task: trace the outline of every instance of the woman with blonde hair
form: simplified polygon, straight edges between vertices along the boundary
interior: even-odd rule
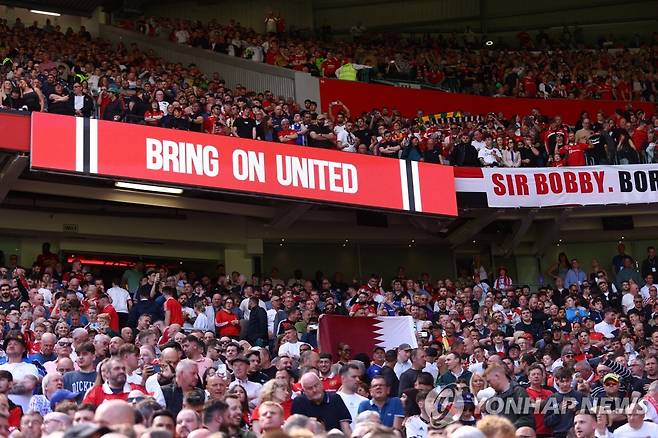
[[[480,406],[489,398],[495,395],[495,390],[488,385],[487,381],[482,373],[476,372],[472,374],[469,384],[469,389],[474,398],[475,408],[476,408],[474,414],[476,418],[480,418]]]
[[[11,108],[13,101],[11,97],[11,94],[14,89],[12,82],[8,80],[5,80],[0,88],[0,107],[7,107]]]
[[[276,379],[273,379],[266,382],[260,390],[259,399],[260,404],[267,402],[277,402],[283,409],[283,416],[284,420],[290,417],[292,405],[291,391],[288,384]],[[252,423],[254,431],[258,434],[260,433],[259,414],[259,405],[253,410]]]

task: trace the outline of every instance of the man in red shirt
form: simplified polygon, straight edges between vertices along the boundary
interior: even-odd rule
[[[116,333],[119,333],[120,331],[119,317],[117,311],[111,303],[111,298],[107,294],[103,293],[98,295],[98,305],[101,310],[99,313],[104,313],[110,315],[110,329]]]
[[[129,393],[133,390],[137,390],[142,391],[146,396],[147,392],[143,386],[135,384],[127,383],[126,367],[123,361],[116,359],[109,359],[103,366],[102,370],[103,374],[107,376],[107,381],[101,385],[95,385],[89,390],[82,403],[90,403],[97,406],[107,400],[127,400]]]
[[[290,128],[290,123],[288,119],[281,119],[281,128],[278,132],[278,137],[280,142],[289,144],[296,145],[297,138],[298,136],[296,131]]]
[[[545,382],[545,374],[543,368],[538,364],[533,364],[528,370],[528,375],[529,385],[526,389],[531,401],[541,403],[545,401],[554,393],[544,386]],[[535,422],[535,428],[537,435],[542,435],[546,436],[551,434],[551,429],[543,424],[544,415],[540,413],[534,414]]]
[[[533,98],[536,97],[537,91],[537,84],[535,79],[530,71],[521,79],[521,82],[525,91],[525,97]]]
[[[566,154],[566,166],[582,166],[586,165],[586,161],[585,152],[593,147],[591,144],[579,143],[575,143],[574,133],[569,133],[569,140],[568,144],[559,148],[558,152],[563,155]]]
[[[341,61],[331,52],[327,52],[327,58],[322,62],[321,67],[322,75],[323,77],[336,78],[335,74],[337,69],[342,65]]]
[[[167,286],[163,288],[162,292],[165,298],[164,306],[165,318],[165,327],[169,326],[172,324],[178,324],[182,326],[184,321],[183,320],[182,306],[180,304],[177,299],[177,294],[175,289],[171,287]]]

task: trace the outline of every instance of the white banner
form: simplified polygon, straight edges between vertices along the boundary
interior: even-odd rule
[[[481,168],[481,172],[469,172],[468,176],[456,169],[456,191],[464,193],[486,192],[488,207],[542,207],[572,205],[641,204],[658,203],[658,164],[644,165],[571,167],[555,168],[520,168],[516,169],[496,168]]]

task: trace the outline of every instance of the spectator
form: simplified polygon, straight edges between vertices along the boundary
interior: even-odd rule
[[[490,386],[496,391],[496,395],[488,401],[495,399],[504,404],[508,400],[528,400],[528,395],[525,389],[518,385],[510,381],[506,371],[501,365],[495,365],[487,368],[485,376]],[[534,417],[530,414],[525,412],[515,412],[512,410],[507,410],[500,415],[506,418],[514,424],[514,427],[519,428],[524,426],[535,427]],[[553,425],[545,420],[545,424],[550,427]]]
[[[370,391],[371,399],[361,402],[358,409],[359,413],[370,410],[379,413],[382,424],[393,429],[400,430],[403,424],[404,412],[402,404],[398,397],[389,397],[390,390],[383,376],[376,376],[371,380]]]
[[[144,388],[139,385],[127,383],[126,367],[122,361],[118,359],[110,359],[101,364],[101,373],[107,375],[107,381],[103,382],[103,377],[97,378],[96,382],[86,394],[83,402],[93,404],[97,406],[107,400],[126,400],[131,390],[140,390],[144,392]]]
[[[301,414],[321,420],[326,429],[330,430],[335,428],[340,430],[346,435],[351,435],[350,423],[352,421],[350,413],[339,395],[325,392],[318,376],[312,373],[306,373],[301,377],[300,381],[304,394],[298,397],[293,400],[292,409],[292,414]],[[360,406],[358,411],[363,411]]]
[[[579,411],[582,401],[582,394],[572,389],[572,370],[566,367],[562,367],[556,371],[554,376],[557,384],[558,392],[547,399],[549,403],[554,400],[553,406],[559,406],[559,410],[556,409],[546,415],[544,419],[544,424],[553,429],[553,436],[560,437],[565,437],[572,426],[574,422],[575,413]]]

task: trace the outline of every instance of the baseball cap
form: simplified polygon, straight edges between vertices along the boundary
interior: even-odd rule
[[[407,343],[402,343],[404,344],[400,344],[398,348],[398,351],[410,350],[413,348]]]
[[[620,382],[620,377],[618,374],[614,373],[609,373],[605,375],[602,380],[604,383],[609,380],[612,380],[618,383]]]
[[[63,389],[59,389],[51,396],[50,401],[51,408],[54,412],[57,404],[63,401],[68,400],[76,400],[79,394]]]

